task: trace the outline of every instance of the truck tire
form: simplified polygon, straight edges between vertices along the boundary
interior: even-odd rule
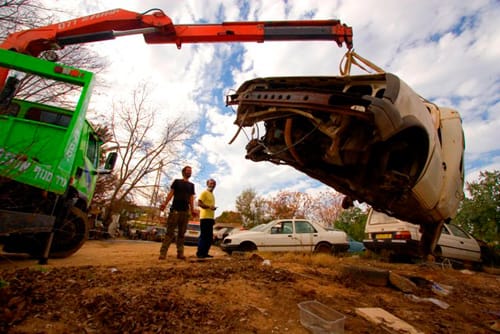
[[[54,237],[49,255],[50,258],[64,258],[70,256],[80,249],[88,238],[89,234],[89,228],[86,213],[79,209],[80,208],[73,207],[68,215],[60,225],[55,227]]]

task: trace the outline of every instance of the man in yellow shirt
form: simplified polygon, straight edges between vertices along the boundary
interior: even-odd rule
[[[196,254],[198,258],[209,258],[214,257],[208,254],[210,248],[213,240],[213,227],[215,223],[215,211],[217,207],[215,205],[215,198],[213,194],[213,191],[216,185],[216,181],[214,179],[210,179],[206,181],[207,187],[200,195],[198,199],[198,205],[200,208],[200,234],[198,244],[197,252]]]

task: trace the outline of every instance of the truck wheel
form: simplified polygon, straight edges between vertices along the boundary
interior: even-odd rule
[[[79,250],[88,238],[89,230],[87,216],[83,211],[75,207],[73,207],[68,215],[60,225],[56,225],[52,244],[49,255],[50,258],[64,258],[69,256]]]

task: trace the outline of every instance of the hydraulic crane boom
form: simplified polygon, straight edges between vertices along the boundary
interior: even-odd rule
[[[85,119],[93,84],[93,73],[37,58],[44,51],[61,49],[68,45],[108,40],[127,35],[142,34],[147,44],[174,44],[179,48],[186,43],[290,41],[295,40],[332,40],[340,46],[345,43],[348,48],[352,48],[352,29],[342,24],[338,20],[249,22],[227,22],[219,24],[202,24],[174,25],[171,20],[162,10],[154,9],[141,14],[119,9],[104,12],[38,28],[12,33],[0,45],[0,241],[8,251],[26,253],[40,257],[40,262],[45,264],[48,257],[67,257],[77,251],[88,238],[89,226],[87,219],[98,176],[101,171],[99,164],[100,139],[98,134]],[[42,79],[50,79],[61,85],[79,86],[72,97],[76,99],[72,106],[58,105],[56,98],[46,103],[23,97],[17,90],[21,81],[16,72]],[[116,155],[109,155],[104,170],[109,172],[116,161]],[[8,78],[9,70],[17,71]]]
[[[297,40],[328,40],[335,41],[340,47],[344,42],[348,48],[352,49],[352,28],[345,25],[338,20],[261,21],[247,22],[225,22],[218,24],[188,24],[174,25],[171,20],[162,10],[153,9],[143,13],[138,13],[121,9],[115,9],[38,28],[12,33],[0,44],[0,48],[15,51],[37,57],[42,51],[60,49],[67,45],[108,40],[121,36],[136,34],[143,34],[146,44],[176,44],[179,49],[183,43],[242,42],[286,41]],[[0,69],[0,89],[4,84],[7,74],[6,69]]]

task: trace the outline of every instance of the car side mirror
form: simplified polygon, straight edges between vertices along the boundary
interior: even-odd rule
[[[114,169],[117,159],[117,152],[111,152],[107,155],[105,163],[104,168],[99,170],[98,173],[99,174],[110,174],[113,169]]]
[[[117,152],[110,152],[107,157],[106,160],[105,165],[105,169],[112,170],[113,170],[117,160]]]

